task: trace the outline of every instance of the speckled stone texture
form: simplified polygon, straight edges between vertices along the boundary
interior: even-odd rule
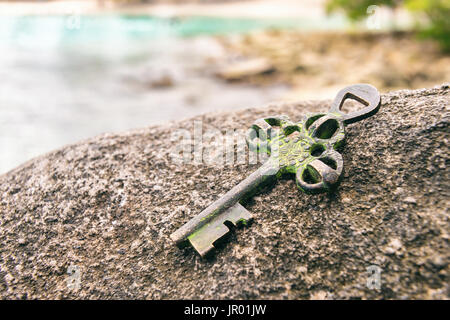
[[[345,171],[341,184],[334,194],[305,195],[299,191],[290,177],[281,180],[251,201],[246,207],[256,216],[252,225],[237,230],[211,260],[202,260],[191,248],[179,249],[169,239],[170,234],[255,169],[257,165],[242,164],[219,167],[197,164],[176,165],[169,154],[179,141],[171,140],[171,133],[181,127],[192,131],[194,119],[119,134],[107,134],[74,144],[32,160],[0,177],[0,296],[4,299],[66,298],[75,299],[167,299],[198,298],[215,299],[244,298],[293,299],[406,298],[449,299],[449,170],[449,84],[411,92],[406,90],[383,94],[381,110],[375,116],[347,127],[347,145],[342,149]],[[230,113],[210,114],[195,118],[204,122],[204,130],[219,128],[223,133],[228,129],[247,129],[256,118],[276,114],[286,114],[298,120],[305,112],[327,111],[331,101],[278,104]],[[381,266],[381,290],[367,288],[367,266]],[[78,265],[81,273],[80,289],[69,289],[67,284],[69,265]]]

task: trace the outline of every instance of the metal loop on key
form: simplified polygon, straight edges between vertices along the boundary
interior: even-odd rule
[[[246,141],[248,145],[250,150],[260,152],[270,151],[270,147],[268,144],[272,137],[276,136],[283,127],[292,123],[287,116],[283,115],[279,115],[277,116],[257,119],[253,124],[251,128],[247,130],[246,137]]]
[[[297,185],[303,190],[307,192],[314,193],[322,192],[325,190],[331,189],[338,181],[341,175],[343,168],[343,160],[341,154],[333,150],[329,150],[323,153],[319,158],[312,161],[302,170],[297,170],[296,179]]]
[[[307,127],[311,137],[315,138],[317,142],[324,144],[331,145],[336,148],[345,137],[344,130],[344,124],[341,117],[338,117],[332,114],[328,114],[316,119]],[[311,117],[314,119],[314,116]],[[307,123],[308,121],[304,122]]]
[[[367,84],[356,84],[346,87],[339,91],[334,100],[329,112],[339,114],[343,116],[344,122],[346,124],[353,123],[364,119],[376,113],[379,109],[381,100],[380,95],[377,89],[371,85]],[[366,106],[362,109],[346,114],[341,111],[341,109],[346,99],[352,99],[361,103]]]

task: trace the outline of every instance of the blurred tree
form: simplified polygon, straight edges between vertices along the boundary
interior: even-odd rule
[[[406,6],[410,11],[426,16],[425,17],[430,23],[420,24],[419,25],[422,35],[433,38],[439,41],[445,51],[450,52],[450,0],[408,0],[404,2]]]
[[[326,9],[328,13],[341,10],[345,12],[348,17],[353,21],[360,20],[367,17],[367,8],[372,5],[386,6],[394,9],[399,7],[403,7],[412,12],[417,18],[417,28],[421,35],[435,39],[439,41],[444,51],[450,52],[450,0],[327,0],[326,5]]]

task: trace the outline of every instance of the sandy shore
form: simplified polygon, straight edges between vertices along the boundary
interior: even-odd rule
[[[252,60],[265,61],[265,70],[257,72],[241,64],[241,74],[233,75],[233,83],[249,83],[261,86],[283,83],[291,85],[291,91],[282,98],[286,100],[330,98],[339,88],[352,83],[371,83],[381,91],[395,90],[407,88],[414,89],[433,86],[448,80],[450,76],[450,56],[441,52],[437,43],[430,40],[426,41],[417,39],[417,35],[411,32],[387,32],[383,33],[353,32],[346,33],[338,32],[316,32],[312,34],[294,31],[279,31],[273,30],[243,35],[237,38],[222,37],[222,42],[232,56],[242,56]],[[230,69],[237,65],[232,63]]]

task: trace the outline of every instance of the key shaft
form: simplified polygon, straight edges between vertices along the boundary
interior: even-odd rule
[[[171,234],[171,238],[177,245],[181,245],[188,240],[189,236],[215,219],[227,210],[235,205],[239,202],[251,196],[259,190],[260,188],[274,180],[278,171],[271,162],[267,161],[258,169],[249,176],[234,187],[223,196],[218,199],[176,231]]]

